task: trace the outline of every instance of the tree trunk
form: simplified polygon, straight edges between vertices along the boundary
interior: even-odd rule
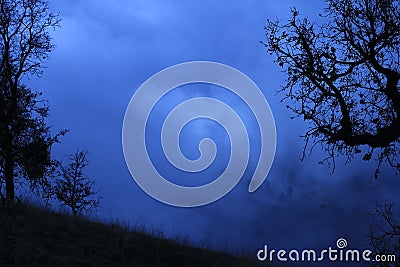
[[[4,160],[5,162],[4,169],[4,173],[6,185],[6,200],[10,202],[14,202],[15,195],[14,176],[14,162],[11,149],[7,148],[5,152],[5,156]]]

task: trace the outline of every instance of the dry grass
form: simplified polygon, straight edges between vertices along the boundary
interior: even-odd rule
[[[126,226],[117,223],[107,224],[91,221],[82,217],[75,217],[41,208],[18,204],[14,204],[10,207],[1,207],[0,212],[0,266],[145,266],[262,266],[257,262],[247,258],[241,258],[228,254],[191,246],[189,241],[181,242],[152,235],[145,230],[133,230]]]

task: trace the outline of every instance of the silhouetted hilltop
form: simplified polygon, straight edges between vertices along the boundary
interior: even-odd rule
[[[11,208],[0,207],[0,266],[230,266],[261,266],[261,264],[251,259],[237,257],[226,253],[216,252],[181,244],[179,242],[150,235],[144,231],[131,230],[118,224],[105,224],[88,220],[82,217],[75,217],[42,208],[18,204],[14,204]]]

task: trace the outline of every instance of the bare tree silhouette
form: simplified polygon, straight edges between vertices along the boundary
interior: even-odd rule
[[[371,231],[369,236],[370,242],[374,253],[376,254],[388,256],[389,255],[394,255],[393,259],[396,258],[396,262],[385,261],[375,263],[379,266],[396,266],[400,266],[400,260],[399,256],[400,248],[400,224],[397,217],[395,216],[399,216],[393,210],[393,204],[379,204],[379,202],[376,206],[376,211],[371,215],[379,220],[376,231]]]
[[[33,75],[38,75],[42,73],[43,63],[48,57],[53,48],[49,34],[49,30],[59,26],[60,20],[59,16],[49,12],[47,0],[0,0],[0,173],[1,179],[5,184],[5,194],[8,201],[14,201],[15,195],[15,178],[22,178],[29,179],[32,187],[46,179],[46,172],[51,163],[50,151],[51,147],[66,131],[61,131],[55,136],[50,136],[50,128],[45,124],[45,119],[48,115],[49,110],[45,101],[40,98],[41,93],[34,92],[22,82]]]
[[[84,211],[88,211],[99,207],[100,199],[97,195],[99,192],[95,190],[95,182],[86,175],[83,170],[88,166],[87,151],[78,151],[69,156],[69,163],[65,165],[60,164],[58,175],[55,182],[54,193],[57,199],[64,205],[69,207],[74,215],[79,215]]]
[[[397,171],[400,170],[400,94],[399,90],[400,70],[400,3],[395,0],[327,0],[328,5],[321,17],[322,23],[315,23],[306,18],[300,19],[298,11],[293,7],[291,19],[286,23],[282,23],[279,19],[274,21],[268,20],[265,28],[267,40],[264,44],[270,53],[276,56],[276,61],[288,78],[281,90],[285,95],[284,100],[289,100],[287,107],[311,125],[304,135],[305,141],[303,158],[318,144],[327,152],[327,157],[321,161],[330,164],[335,170],[335,156],[339,154],[347,156],[349,161],[359,154],[363,154],[362,158],[366,161],[373,159],[377,160],[376,177],[378,177],[381,163],[386,162]]]

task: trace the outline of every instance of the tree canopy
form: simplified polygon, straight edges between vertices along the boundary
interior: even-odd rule
[[[303,157],[309,149],[310,153],[316,145],[321,145],[328,155],[322,162],[333,163],[334,171],[335,155],[340,154],[345,155],[349,161],[361,153],[363,160],[377,160],[377,168],[374,176],[377,177],[381,163],[387,163],[397,171],[400,170],[400,57],[400,12],[399,1],[391,0],[328,0],[323,14],[319,14],[321,23],[316,23],[307,18],[301,19],[299,13],[294,7],[291,11],[291,19],[284,24],[279,20],[268,20],[265,28],[267,40],[264,44],[268,49],[269,53],[276,56],[276,61],[283,70],[287,78],[281,90],[285,95],[284,100],[288,100],[287,107],[311,125],[304,135],[305,143]]]
[[[43,68],[43,64],[54,47],[51,41],[49,30],[59,26],[60,20],[59,16],[50,12],[47,1],[41,0],[0,0],[0,184],[5,183],[6,198],[13,202],[15,191],[15,178],[24,178],[35,184],[46,178],[46,172],[51,165],[50,148],[65,131],[61,131],[56,136],[51,136],[50,129],[45,122],[49,110],[46,101],[40,98],[41,93],[34,91],[22,82],[33,75],[41,75]]]

